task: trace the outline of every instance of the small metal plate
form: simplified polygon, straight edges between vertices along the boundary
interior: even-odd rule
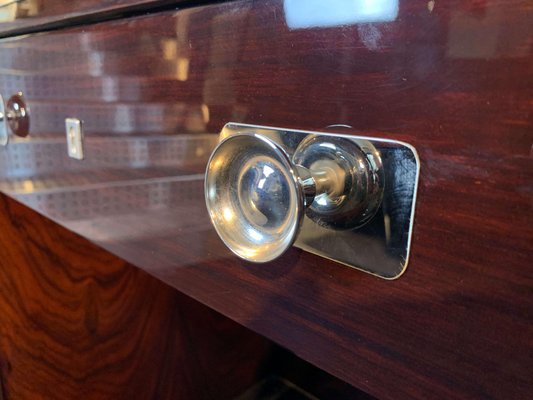
[[[419,162],[416,150],[409,144],[392,140],[350,135],[339,135],[335,134],[230,123],[223,128],[220,134],[220,140],[236,134],[255,133],[260,134],[274,141],[283,147],[291,157],[298,146],[308,135],[342,136],[347,139],[368,140],[375,146],[381,155],[385,177],[385,185],[383,201],[379,210],[369,223],[359,228],[350,230],[333,230],[320,226],[307,217],[305,217],[295,246],[312,253],[341,263],[386,279],[397,279],[405,270],[408,263],[419,173]]]
[[[80,160],[83,160],[84,156],[83,147],[83,138],[82,123],[80,119],[74,118],[66,118],[65,122],[66,132],[67,145],[68,153],[69,157]]]

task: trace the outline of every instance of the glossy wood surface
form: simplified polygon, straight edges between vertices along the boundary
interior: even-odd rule
[[[134,398],[183,399],[232,399],[250,386],[266,372],[264,365],[269,359],[272,346],[268,341],[183,295],[163,283],[1,194],[0,203],[0,385],[2,399],[130,399]]]
[[[101,20],[118,17],[122,14],[141,11],[163,6],[175,5],[186,1],[178,0],[72,0],[6,0],[0,3],[0,37],[24,34],[28,31],[37,32],[41,30],[50,28],[85,23],[96,18]]]
[[[0,92],[24,91],[33,113],[30,142],[14,141],[2,154],[4,163],[20,162],[20,167],[3,178],[3,190],[196,299],[297,353],[300,357],[382,399],[415,398],[527,398],[533,389],[533,283],[532,266],[533,126],[531,117],[533,94],[532,11],[526,0],[424,2],[403,0],[392,20],[298,29],[287,24],[287,1],[233,2],[0,42]],[[304,129],[349,132],[401,140],[414,145],[420,155],[421,173],[410,263],[406,273],[397,281],[385,281],[293,249],[278,261],[265,265],[252,265],[235,259],[223,246],[210,226],[204,206],[201,167],[176,160],[167,164],[166,175],[151,175],[158,156],[143,141],[217,132],[229,121]],[[23,154],[12,150],[21,145],[54,143],[61,148],[66,116],[85,120],[87,144],[101,151],[85,153],[92,167],[81,174],[92,179],[76,180],[69,168],[77,162],[67,160],[52,174],[42,163],[29,165]],[[94,161],[110,148],[93,143],[127,143],[136,145],[123,145],[120,154],[137,161],[113,176],[108,163]],[[208,145],[197,154],[200,164],[206,160]],[[339,123],[353,128],[326,128]]]

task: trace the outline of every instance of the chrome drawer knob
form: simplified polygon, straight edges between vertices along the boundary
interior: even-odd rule
[[[6,109],[7,121],[10,128],[13,134],[20,137],[25,137],[29,134],[30,124],[30,120],[29,109],[22,94],[20,92],[10,97],[6,104]]]
[[[255,262],[266,262],[274,260],[286,251],[295,241],[305,214],[319,225],[334,229],[350,229],[362,225],[372,217],[380,206],[383,193],[383,178],[379,154],[369,142],[363,146],[349,139],[325,136],[310,136],[299,144],[292,156],[279,144],[260,134],[246,133],[228,137],[217,146],[208,163],[205,181],[205,196],[210,218],[220,238],[238,257]]]
[[[6,146],[9,139],[9,129],[15,135],[22,137],[26,137],[29,133],[30,123],[29,109],[24,99],[23,95],[19,92],[9,98],[6,104],[0,94],[0,146]]]

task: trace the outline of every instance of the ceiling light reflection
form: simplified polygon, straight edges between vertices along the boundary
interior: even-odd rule
[[[326,1],[322,0],[284,0],[284,6],[285,16],[287,24],[290,29],[301,29],[317,27],[329,27],[361,23],[384,22],[394,21],[397,17],[399,7],[398,0],[330,0]]]

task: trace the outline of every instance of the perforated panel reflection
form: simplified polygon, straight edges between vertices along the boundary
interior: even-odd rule
[[[80,162],[67,157],[66,142],[59,139],[38,139],[16,140],[0,152],[0,190],[11,195],[21,202],[94,241],[104,243],[141,239],[148,236],[161,235],[170,236],[205,230],[209,227],[209,222],[197,204],[203,201],[203,178],[206,161],[217,140],[217,135],[202,134],[167,137],[88,138],[85,144],[86,159]]]

